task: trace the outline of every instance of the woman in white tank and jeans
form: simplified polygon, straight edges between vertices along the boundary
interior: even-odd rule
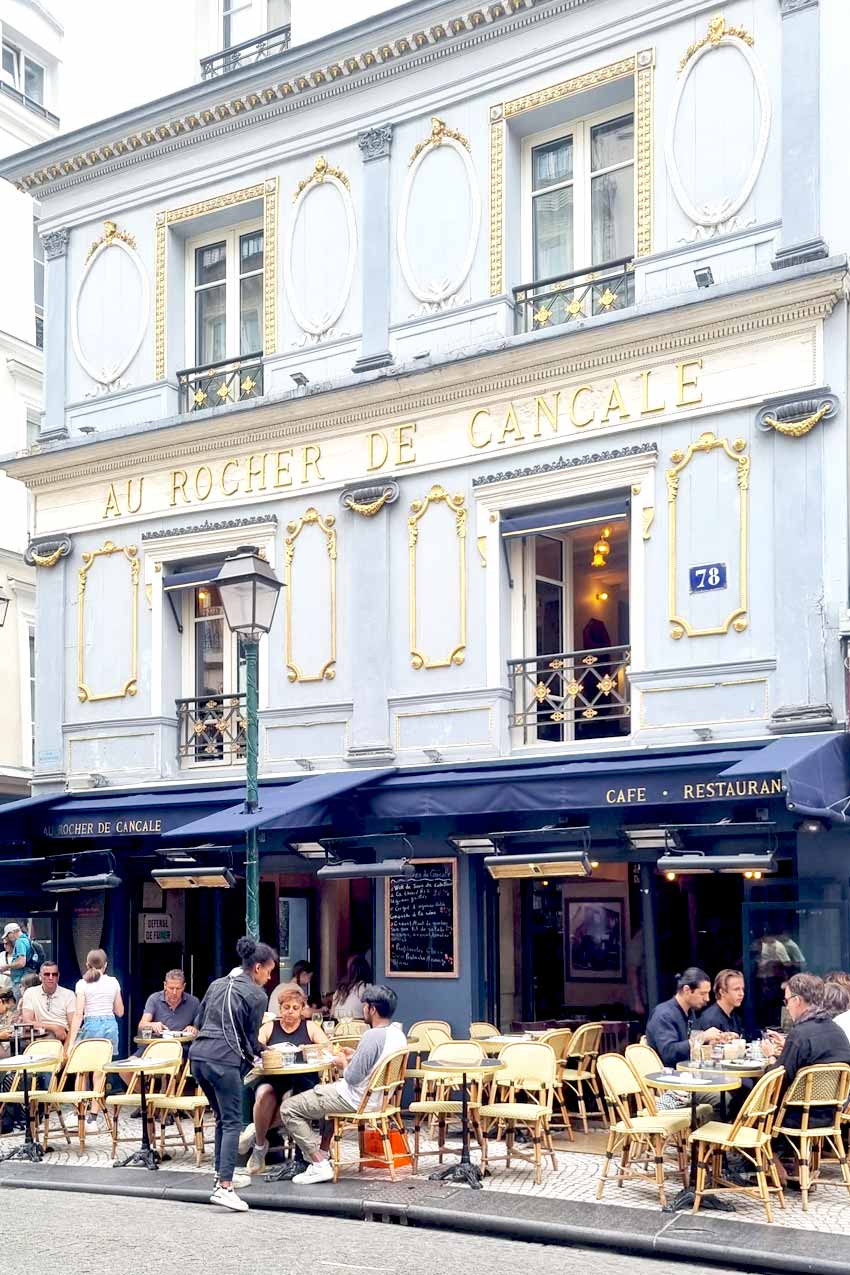
[[[106,972],[108,960],[106,953],[101,949],[93,949],[87,954],[85,973],[75,986],[76,1004],[67,1045],[68,1056],[78,1040],[98,1038],[111,1040],[114,1055],[118,1053],[119,1044],[117,1019],[123,1016],[125,1012],[119,980]],[[86,1118],[87,1132],[95,1132],[97,1128],[97,1117],[91,1110]]]

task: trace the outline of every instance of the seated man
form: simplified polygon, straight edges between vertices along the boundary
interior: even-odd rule
[[[267,1078],[257,1085],[254,1098],[253,1122],[247,1126],[239,1140],[239,1151],[242,1155],[252,1148],[246,1171],[252,1175],[262,1173],[266,1167],[265,1159],[268,1148],[267,1139],[268,1131],[279,1124],[279,1109],[283,1099],[305,1092],[313,1087],[314,1075],[293,1075]],[[304,992],[296,983],[283,984],[278,1004],[278,1014],[266,1013],[258,1033],[260,1045],[271,1046],[287,1044],[301,1048],[305,1045],[316,1045],[329,1048],[330,1043],[319,1023],[304,1019],[303,1012],[306,1002]]]
[[[842,1029],[822,1006],[824,981],[816,975],[801,973],[792,976],[785,985],[785,1002],[794,1024],[784,1041],[779,1033],[770,1033],[771,1039],[764,1048],[768,1056],[776,1055],[777,1064],[784,1068],[788,1082],[783,1087],[786,1091],[801,1068],[821,1063],[850,1063],[850,1041]],[[834,1109],[827,1105],[822,1108],[814,1107],[809,1112],[809,1127],[829,1126],[833,1121]],[[785,1118],[785,1123],[788,1128],[799,1127],[802,1113],[801,1109],[790,1108]]]
[[[708,975],[698,967],[689,967],[678,977],[676,994],[670,1000],[660,1003],[650,1016],[646,1031],[647,1041],[660,1057],[665,1067],[674,1068],[678,1062],[688,1062],[690,1058],[689,1036],[695,1025],[695,1015],[707,1005],[711,985]],[[722,1034],[717,1027],[709,1027],[703,1036],[706,1041],[718,1040]]]
[[[33,986],[23,992],[21,1000],[21,1022],[33,1024],[41,1028],[54,1038],[64,1043],[68,1038],[77,1000],[74,991],[59,986],[59,968],[57,962],[45,960],[39,972],[39,986]]]
[[[198,998],[186,991],[186,982],[184,972],[178,968],[166,972],[162,991],[153,992],[147,999],[144,1010],[138,1024],[140,1035],[145,1028],[150,1028],[154,1035],[159,1036],[166,1030],[194,1036],[196,1032],[194,1025],[194,1019],[200,1004]]]
[[[743,1034],[743,1026],[739,1012],[745,993],[745,982],[743,974],[736,970],[724,969],[715,978],[713,987],[715,1002],[701,1013],[698,1023],[698,1030],[706,1030],[714,1026],[726,1037],[734,1036],[739,1037]]]
[[[356,1111],[365,1093],[372,1073],[384,1057],[407,1048],[407,1040],[401,1028],[391,1022],[397,1003],[397,997],[393,989],[380,985],[366,985],[360,995],[363,1006],[363,1016],[369,1028],[361,1038],[356,1050],[344,1049],[333,1058],[335,1066],[342,1068],[342,1078],[336,1082],[318,1085],[307,1093],[284,1100],[280,1112],[282,1127],[294,1139],[305,1160],[309,1162],[308,1168],[292,1180],[298,1184],[305,1185],[333,1180],[333,1170],[325,1152],[321,1148],[319,1134],[312,1129],[310,1121],[321,1121],[328,1113]]]

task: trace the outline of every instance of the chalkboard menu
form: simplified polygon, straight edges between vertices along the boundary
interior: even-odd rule
[[[413,876],[386,879],[385,910],[385,946],[387,975],[393,977],[432,977],[455,978],[459,976],[457,941],[457,861],[453,859],[422,859],[413,861],[416,869]]]

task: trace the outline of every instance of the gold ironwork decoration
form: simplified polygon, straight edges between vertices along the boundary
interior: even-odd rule
[[[377,498],[368,502],[359,502],[351,495],[346,496],[344,500],[345,507],[358,515],[368,518],[374,517],[394,494],[394,487],[386,486]]]
[[[466,556],[467,514],[465,496],[461,494],[451,495],[441,485],[433,485],[425,498],[412,501],[408,525],[409,565],[409,618],[411,663],[414,670],[446,668],[464,663],[467,643],[467,579]],[[459,585],[458,609],[459,617],[459,640],[444,660],[431,660],[418,648],[417,627],[417,550],[421,521],[430,508],[442,503],[454,514],[458,551]]]
[[[57,548],[50,553],[46,554],[39,554],[36,550],[31,550],[30,556],[34,565],[41,568],[53,568],[61,558],[68,552],[68,548],[64,543],[60,543]]]
[[[634,81],[636,150],[635,163],[637,223],[635,235],[635,250],[637,257],[651,254],[653,209],[652,184],[653,169],[654,57],[649,49],[629,57],[492,107],[490,113],[490,295],[500,295],[504,290],[504,231],[505,181],[504,158],[506,121],[519,114],[537,109],[611,82],[630,78]]]
[[[82,552],[82,564],[78,573],[77,658],[78,682],[78,695],[81,702],[93,702],[135,696],[138,689],[138,618],[140,565],[137,545],[120,547],[108,539],[100,549]],[[85,664],[85,599],[89,573],[99,558],[110,556],[122,553],[130,566],[131,589],[130,606],[131,641],[130,646],[130,675],[118,690],[104,692],[94,692],[86,681]]]
[[[644,506],[642,513],[642,537],[644,541],[649,541],[651,534],[651,529],[655,516],[655,508],[651,506]]]
[[[771,414],[763,414],[762,421],[782,435],[798,438],[806,435],[831,411],[832,402],[825,402],[817,411],[798,421],[781,421]]]
[[[112,220],[104,220],[104,234],[92,243],[85,258],[86,264],[102,245],[111,246],[116,240],[120,240],[132,248],[136,249],[136,238],[128,232],[119,229],[116,223]]]
[[[629,679],[631,652],[627,645],[592,651],[554,652],[550,655],[508,661],[509,680],[512,686],[513,704],[510,720],[511,725],[521,729],[523,743],[575,739],[575,726],[596,719],[613,721],[629,719],[631,713]],[[552,726],[564,727],[553,734]]]
[[[681,59],[678,68],[680,75],[690,60],[702,49],[707,46],[717,48],[723,39],[729,37],[734,37],[751,47],[755,44],[753,36],[742,27],[727,26],[725,16],[717,14],[710,19],[707,33],[701,39],[690,45]]]
[[[316,159],[312,173],[306,178],[300,181],[293,195],[293,202],[297,201],[302,192],[314,184],[322,184],[327,177],[334,177],[338,180],[350,191],[350,180],[343,170],[328,164],[326,157],[322,155]]]
[[[677,641],[685,636],[694,637],[724,635],[732,627],[738,632],[743,632],[748,626],[748,506],[750,457],[742,453],[746,445],[743,439],[736,439],[733,444],[707,430],[684,451],[676,450],[670,455],[674,465],[666,474],[668,494],[669,526],[668,555],[668,592],[670,636]],[[736,465],[739,496],[739,592],[738,603],[718,626],[705,628],[694,628],[679,612],[677,596],[677,509],[680,475],[698,453],[708,454],[719,449]]]
[[[431,120],[431,133],[427,138],[418,142],[413,151],[409,163],[411,167],[420,154],[429,147],[441,145],[445,138],[450,138],[456,141],[471,153],[471,147],[469,141],[463,133],[448,126],[443,120],[435,116]]]
[[[334,515],[322,516],[315,507],[309,507],[301,517],[287,523],[287,535],[284,542],[285,564],[284,572],[285,594],[285,656],[288,680],[293,683],[308,683],[334,679],[337,650],[337,607],[336,584],[337,534]],[[293,612],[294,602],[293,579],[293,564],[297,540],[306,527],[316,526],[325,537],[329,563],[329,655],[316,674],[306,674],[295,661],[293,633]]]
[[[278,178],[274,177],[255,185],[187,205],[158,212],[156,216],[155,241],[155,380],[165,380],[167,369],[166,349],[167,339],[167,258],[169,226],[255,200],[263,200],[264,250],[264,355],[275,353],[277,346],[277,268]]]

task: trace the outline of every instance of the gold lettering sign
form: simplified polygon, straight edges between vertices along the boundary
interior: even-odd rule
[[[698,783],[683,783],[679,789],[665,790],[661,796],[655,792],[647,796],[647,788],[639,786],[620,788],[612,787],[605,791],[605,802],[609,805],[629,805],[652,804],[661,801],[682,802],[779,796],[784,791],[781,778],[773,778],[725,780],[720,779]]]
[[[341,438],[228,456],[194,465],[182,465],[160,473],[112,480],[101,496],[100,517],[107,521],[139,514],[191,507],[248,497],[267,497],[275,493],[384,472],[391,473],[409,465],[447,463],[478,454],[520,449],[531,443],[570,438],[592,428],[607,431],[664,413],[682,412],[704,403],[700,380],[704,359],[697,358],[578,384],[567,384],[527,398],[497,403],[476,403],[456,411],[447,423],[431,422],[428,431],[421,430],[416,420],[370,429],[354,439]]]

